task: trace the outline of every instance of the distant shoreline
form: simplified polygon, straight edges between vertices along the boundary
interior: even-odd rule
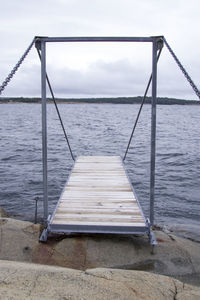
[[[101,97],[95,98],[62,98],[56,98],[57,103],[70,104],[79,104],[83,103],[104,104],[140,104],[142,101],[143,97],[139,96],[135,97],[123,97],[111,98],[105,97],[99,98]],[[162,105],[200,105],[200,101],[196,100],[186,100],[174,98],[161,97],[157,97],[157,104]],[[35,97],[36,98],[26,97],[0,97],[0,104],[3,103],[39,103],[41,102],[41,98]],[[151,97],[146,97],[145,104],[151,104]],[[47,98],[47,103],[51,103],[53,102],[51,98]]]

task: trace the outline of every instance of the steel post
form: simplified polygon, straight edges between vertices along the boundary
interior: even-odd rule
[[[155,165],[156,145],[156,104],[157,84],[157,38],[154,38],[153,42],[152,57],[152,100],[151,121],[151,152],[150,173],[150,225],[153,226],[154,224],[154,207],[155,187]]]
[[[46,43],[43,41],[41,41],[41,84],[42,104],[42,148],[43,168],[43,197],[44,217],[44,222],[45,226],[47,226],[48,212],[48,191],[47,170],[47,123],[46,102]]]

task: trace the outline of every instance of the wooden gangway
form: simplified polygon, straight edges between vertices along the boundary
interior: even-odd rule
[[[44,37],[36,36],[33,40],[20,59],[8,75],[0,87],[0,95],[8,84],[30,51],[34,44],[37,50],[39,58],[41,62],[41,89],[42,111],[42,149],[43,171],[43,190],[44,222],[45,228],[40,238],[41,241],[45,241],[50,233],[83,232],[92,232],[147,233],[153,246],[156,242],[150,229],[154,224],[155,173],[156,139],[156,114],[157,92],[157,65],[162,49],[163,45],[165,45],[200,100],[200,92],[166,40],[164,36],[136,37],[51,37]],[[76,160],[74,168],[60,198],[57,206],[52,216],[49,216],[48,205],[48,181],[47,138],[47,85],[48,85],[69,150],[72,159],[75,160],[64,126],[48,76],[46,69],[46,44],[49,43],[97,43],[101,42],[133,43],[137,42],[152,43],[152,71],[136,118],[126,150],[123,159],[125,160],[146,98],[150,85],[152,86],[151,105],[151,136],[150,167],[149,220],[145,218],[124,169],[122,162],[119,157],[115,156],[111,157],[104,156],[80,157]]]
[[[127,175],[122,161],[120,156],[79,156],[76,160],[70,176],[64,188],[54,212],[50,218],[47,230],[51,233],[75,233],[79,232],[86,233],[98,233],[149,234],[149,226],[144,216],[131,184]]]

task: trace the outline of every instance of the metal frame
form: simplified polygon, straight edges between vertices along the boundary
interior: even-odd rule
[[[147,226],[149,236],[152,240],[154,245],[153,237],[151,238],[150,228],[154,223],[154,202],[155,194],[154,196],[155,186],[155,165],[156,143],[156,108],[157,86],[157,52],[159,48],[159,42],[164,38],[160,36],[153,37],[36,37],[36,47],[41,49],[41,84],[42,106],[42,146],[43,168],[43,193],[44,215],[44,222],[46,229],[40,240],[45,240],[45,231],[48,235],[48,227],[49,223],[48,214],[48,179],[47,175],[48,171],[47,166],[47,126],[46,103],[46,43],[57,42],[152,42],[152,100],[151,123],[151,159],[150,166],[151,164],[150,179],[150,216],[149,214],[150,221]],[[98,232],[106,232],[106,228],[99,228]],[[127,228],[126,234],[133,232]],[[73,226],[72,230],[81,231]],[[92,228],[88,228],[88,231],[84,232],[91,232]],[[138,228],[135,228],[136,233]],[[96,233],[97,227],[95,231]]]
[[[44,42],[153,42],[156,37],[37,37],[37,39],[39,39]]]

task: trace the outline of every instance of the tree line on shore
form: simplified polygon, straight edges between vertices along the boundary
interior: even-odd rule
[[[108,97],[88,98],[56,98],[56,101],[60,103],[97,103],[126,104],[140,104],[142,101],[143,97],[142,96],[139,96],[135,97],[118,97],[112,98]],[[192,100],[188,100],[173,98],[162,97],[158,97],[157,100],[157,104],[170,105],[174,104],[181,105],[186,105],[190,104],[191,105],[200,104],[200,101]],[[37,97],[32,98],[30,97],[1,97],[0,99],[0,103],[39,103],[41,102],[41,98]],[[151,104],[151,97],[146,97],[145,103],[147,104]],[[47,102],[50,103],[52,102],[52,98],[47,98]]]

